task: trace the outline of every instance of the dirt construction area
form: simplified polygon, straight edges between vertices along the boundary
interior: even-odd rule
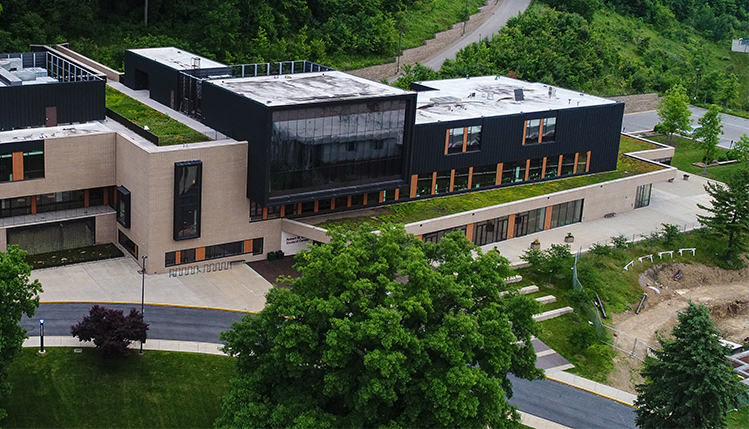
[[[677,321],[677,313],[685,309],[689,301],[709,307],[712,319],[723,338],[741,344],[749,335],[749,267],[734,271],[730,271],[698,264],[658,264],[639,275],[639,282],[643,292],[648,295],[644,305],[639,314],[635,314],[634,310],[614,315],[610,323],[622,333],[636,338],[655,348],[659,347],[657,336],[668,336]],[[614,359],[615,368],[609,379],[613,386],[634,393],[634,384],[642,382],[637,373],[641,366],[641,362],[620,352],[618,357]]]

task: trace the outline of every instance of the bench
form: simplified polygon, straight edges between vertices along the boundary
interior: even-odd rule
[[[605,214],[604,217],[605,218],[611,218],[615,217],[616,213],[612,212],[612,213]]]

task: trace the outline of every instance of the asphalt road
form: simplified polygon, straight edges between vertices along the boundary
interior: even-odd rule
[[[731,143],[739,140],[743,134],[749,134],[749,120],[724,114],[721,114],[724,134],[720,138],[719,146],[730,149]],[[623,132],[634,133],[642,131],[650,131],[660,121],[656,111],[643,112],[624,115],[623,126]],[[703,116],[706,110],[698,107],[689,106],[693,113],[691,117],[694,126],[698,126],[697,120]]]
[[[529,381],[511,377],[515,393],[510,401],[522,411],[574,428],[635,428],[634,419],[634,410],[630,407],[566,385],[549,380]],[[144,310],[145,318],[149,325],[149,338],[160,339],[219,343],[219,332],[229,329],[233,321],[240,320],[245,313],[205,309],[146,305]],[[93,304],[87,303],[47,303],[40,306],[32,319],[24,318],[21,324],[28,332],[29,336],[39,335],[39,319],[45,319],[45,336],[63,336],[70,335],[70,327],[81,319],[88,311]],[[122,309],[127,313],[134,305],[103,304],[108,307]]]
[[[484,22],[473,31],[464,35],[453,44],[423,63],[426,66],[438,71],[446,59],[454,59],[458,51],[468,45],[479,41],[494,34],[502,28],[510,18],[516,16],[527,8],[530,4],[530,0],[493,0],[502,2],[494,13]]]

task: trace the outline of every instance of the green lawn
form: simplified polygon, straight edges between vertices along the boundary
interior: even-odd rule
[[[673,136],[671,143],[666,136],[649,137],[649,139],[675,146],[675,154],[672,160],[672,166],[689,173],[706,177],[715,180],[726,182],[727,178],[738,168],[745,168],[739,163],[709,167],[707,169],[707,175],[703,174],[703,168],[694,166],[691,164],[702,160],[703,152],[698,149],[694,141],[688,138],[677,136]],[[717,148],[717,156],[725,155],[728,150],[721,148]]]
[[[26,261],[35,269],[59,266],[120,257],[124,254],[113,244],[108,244],[98,245],[60,251],[31,255],[27,255]]]
[[[234,360],[229,357],[187,353],[148,351],[141,356],[135,352],[127,359],[102,359],[96,349],[84,348],[82,353],[76,353],[70,348],[49,348],[46,355],[39,355],[36,349],[27,348],[9,367],[9,381],[14,385],[10,398],[2,404],[9,416],[0,422],[4,428],[27,427],[54,427],[87,428],[110,427],[156,428],[169,427],[212,427],[214,421],[220,414],[220,400],[235,372]]]
[[[355,228],[363,223],[378,224],[389,222],[406,224],[463,212],[566,190],[658,170],[657,166],[622,155],[622,150],[642,150],[652,145],[622,136],[624,142],[621,146],[617,170],[609,172],[586,175],[544,182],[513,186],[490,190],[408,202],[373,209],[362,216],[353,216],[345,219],[325,222],[319,226],[325,228],[340,226],[348,229]]]
[[[736,411],[728,413],[727,424],[728,429],[744,429],[749,427],[749,406],[748,406]]]
[[[171,118],[108,86],[106,88],[106,106],[116,112],[120,114],[141,127],[148,126],[151,132],[159,137],[159,145],[161,146],[199,142],[203,142],[209,140],[205,135]]]

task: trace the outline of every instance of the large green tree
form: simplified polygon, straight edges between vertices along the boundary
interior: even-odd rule
[[[719,343],[720,336],[709,317],[709,308],[689,302],[689,307],[678,315],[678,324],[674,327],[671,338],[660,340],[662,348],[654,351],[655,358],[647,358],[642,374],[646,382],[635,387],[638,394],[636,402],[636,424],[642,428],[714,428],[725,427],[726,413],[736,406],[740,396],[746,392],[725,356],[728,350]]]
[[[435,244],[422,242],[398,227],[387,225],[375,234],[366,226],[356,232],[333,232],[330,243],[316,246],[297,256],[296,267],[303,275],[289,283],[289,288],[275,288],[268,293],[266,306],[260,314],[247,316],[222,335],[226,351],[237,358],[238,374],[222,404],[224,415],[215,424],[220,427],[434,427],[510,427],[518,415],[506,398],[512,394],[508,373],[531,380],[540,376],[530,339],[537,329],[531,317],[540,307],[530,298],[514,294],[500,295],[504,278],[511,274],[507,261],[494,251],[484,254],[456,231]]]
[[[747,134],[743,134],[741,138],[734,144],[733,149],[736,152],[737,158],[745,167],[749,161],[749,137]]]
[[[703,153],[703,161],[707,164],[711,162],[715,157],[715,153],[720,137],[723,133],[722,119],[720,115],[720,107],[714,104],[709,107],[707,112],[698,120],[700,127],[695,131],[695,136],[699,138],[698,145]]]
[[[683,132],[689,130],[692,122],[690,117],[691,113],[687,94],[683,86],[676,84],[665,93],[658,106],[658,115],[661,121],[659,125],[669,136],[669,141],[675,132]]]
[[[733,261],[740,252],[746,249],[747,241],[749,237],[749,172],[745,169],[740,169],[728,178],[726,186],[719,182],[711,182],[705,185],[705,189],[712,198],[710,207],[697,204],[702,210],[706,210],[711,214],[705,215],[698,215],[698,219],[701,224],[716,233],[727,238],[727,247],[726,256],[728,261]]]
[[[7,370],[8,366],[19,352],[26,337],[26,332],[19,324],[24,314],[31,318],[34,314],[35,310],[39,305],[39,299],[38,295],[42,290],[41,285],[38,280],[30,281],[31,267],[25,261],[26,252],[14,245],[7,248],[7,252],[0,252],[0,401],[10,393],[10,386],[7,380]],[[0,408],[0,420],[7,414],[4,409]]]

